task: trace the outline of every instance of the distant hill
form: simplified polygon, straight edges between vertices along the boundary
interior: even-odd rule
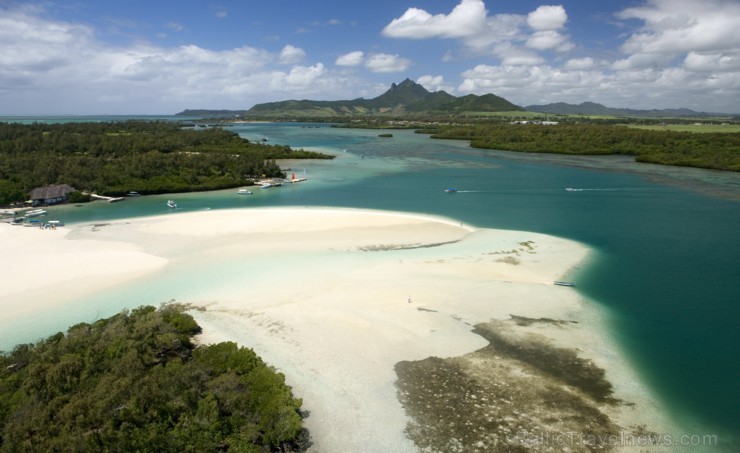
[[[702,112],[697,112],[693,110],[684,108],[674,109],[660,109],[644,110],[617,108],[610,108],[598,103],[590,102],[584,102],[580,104],[571,104],[561,102],[542,105],[532,105],[525,107],[525,110],[538,113],[553,114],[590,115],[657,118],[662,117],[695,117],[710,116],[710,114]]]
[[[243,116],[248,110],[219,110],[197,109],[187,109],[183,111],[176,114],[175,116],[185,117],[200,118],[216,118]]]
[[[487,94],[482,96],[472,95],[456,97],[443,91],[430,92],[421,85],[407,79],[399,84],[393,83],[388,91],[372,99],[359,98],[352,100],[328,101],[302,100],[292,100],[259,104],[244,112],[241,116],[252,117],[331,117],[357,115],[414,115],[418,116],[439,114],[453,115],[476,112],[523,111],[521,107],[513,104],[505,99],[492,94]],[[239,111],[187,110],[176,115],[181,116],[191,115],[195,112],[203,112],[206,117],[220,116],[216,112],[229,112],[225,116],[231,116]]]

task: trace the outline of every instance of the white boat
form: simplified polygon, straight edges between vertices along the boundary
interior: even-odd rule
[[[554,281],[553,284],[559,286],[574,287],[575,285],[575,283],[566,281]]]
[[[266,182],[264,182],[260,184],[261,189],[267,189],[273,186],[272,183]]]
[[[240,195],[251,195],[252,193],[250,190],[246,189],[238,189],[237,193]]]
[[[167,207],[172,209],[176,209],[177,207],[177,205],[175,201],[173,200],[168,200],[167,203]]]
[[[136,191],[131,191],[127,193],[127,196],[132,197],[138,197],[141,195]]]
[[[448,188],[444,190],[446,191],[444,192],[451,193],[457,193],[458,190],[455,188]]]
[[[25,217],[32,217],[46,215],[47,213],[48,212],[42,209],[35,209],[30,211],[29,211],[24,214]]]

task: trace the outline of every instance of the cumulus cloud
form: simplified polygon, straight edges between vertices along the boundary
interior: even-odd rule
[[[621,48],[626,57],[613,63],[613,68],[620,71],[641,70],[649,68],[662,70],[666,75],[655,82],[668,80],[697,87],[705,84],[707,90],[737,94],[740,86],[740,36],[740,2],[724,0],[649,0],[642,6],[629,8],[617,13],[617,18],[642,21],[643,25],[639,30],[628,36]],[[675,60],[682,61],[682,67],[676,67]]]
[[[498,30],[508,29],[508,34],[483,33],[461,39],[469,48],[486,49],[500,61],[479,65],[462,72],[463,81],[457,88],[458,92],[483,94],[493,92],[521,105],[564,101],[578,103],[589,100],[617,107],[653,108],[687,106],[693,109],[720,112],[734,112],[739,109],[733,100],[740,98],[740,32],[740,3],[734,0],[643,0],[640,5],[615,13],[616,18],[623,20],[621,57],[607,61],[602,52],[589,55],[587,47],[579,46],[580,58],[547,61],[541,52],[553,50],[563,52],[575,47],[565,32],[569,17],[562,6],[541,6],[525,17],[496,15],[487,19],[489,23],[498,20]]]
[[[387,37],[420,39],[437,37],[448,38],[453,38],[470,36],[475,34],[485,27],[485,21],[487,14],[483,0],[461,0],[460,4],[455,7],[449,15],[442,14],[432,15],[426,11],[418,8],[409,8],[400,18],[394,19],[382,30],[382,34]]]
[[[405,71],[411,64],[410,60],[401,57],[397,55],[379,53],[368,56],[364,66],[370,70],[370,71],[378,73],[392,73]]]
[[[324,65],[318,62],[317,64],[309,67],[299,66],[293,67],[289,73],[285,77],[286,85],[291,87],[291,90],[297,90],[302,91],[307,87],[317,82],[326,72]]]
[[[536,10],[529,13],[527,17],[527,24],[533,29],[537,31],[552,31],[562,29],[567,21],[567,15],[565,10],[561,4],[556,6],[539,6]]]
[[[735,72],[740,71],[740,51],[736,52],[716,53],[709,53],[689,52],[683,62],[685,68],[689,70],[701,72],[731,71]]]
[[[480,55],[488,54],[501,58],[504,65],[513,60],[535,62],[541,60],[532,56],[532,49],[536,51],[555,50],[561,52],[569,51],[573,46],[568,36],[560,32],[567,20],[567,15],[563,6],[541,6],[527,16],[514,14],[497,14],[490,17],[482,0],[463,0],[448,14],[433,15],[426,11],[418,8],[409,8],[401,17],[394,19],[383,29],[382,34],[387,37],[416,39],[435,38],[453,38],[461,40],[468,52]],[[512,55],[512,49],[518,49],[522,55]]]
[[[544,50],[553,49],[561,51],[565,51],[569,50],[573,47],[568,38],[556,31],[548,30],[550,31],[539,31],[530,36],[526,42],[526,46],[537,50]]]
[[[502,43],[495,47],[494,52],[501,60],[501,64],[505,66],[522,65],[536,65],[544,63],[545,59],[539,56],[537,53],[524,48],[519,47],[509,43]]]
[[[567,20],[567,15],[565,9],[560,5],[556,6],[540,6],[534,11],[529,13],[527,17],[527,23],[535,32],[527,39],[526,44],[529,47],[538,50],[549,50],[551,49],[563,52],[570,50],[573,46],[566,35],[558,31],[563,28]]]
[[[94,34],[92,29],[86,26],[59,21],[53,23],[49,23],[24,11],[4,11],[0,18],[0,46],[3,50],[0,54],[0,65],[5,73],[14,69],[23,71],[28,70],[47,72],[61,65],[73,64],[76,57],[87,48],[94,45]]]
[[[455,91],[454,87],[446,82],[442,76],[423,75],[415,81],[431,92],[441,91],[445,91],[449,93]]]
[[[335,64],[339,66],[357,66],[362,64],[364,60],[364,52],[360,51],[353,51],[346,54],[340,56],[336,59]]]
[[[645,6],[626,9],[617,14],[618,18],[644,20],[643,30],[630,36],[621,48],[628,53],[666,53],[734,51],[740,47],[740,9],[740,2],[725,0],[649,0]]]
[[[279,62],[283,64],[292,64],[297,63],[303,60],[307,56],[304,50],[289,44],[288,43],[281,51],[279,59]]]

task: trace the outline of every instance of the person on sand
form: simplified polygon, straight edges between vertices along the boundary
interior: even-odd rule
[[[409,295],[408,299],[408,303],[411,303],[411,299]]]

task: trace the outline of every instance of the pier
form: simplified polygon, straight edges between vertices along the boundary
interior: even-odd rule
[[[124,200],[124,197],[112,197],[104,196],[96,194],[90,194],[90,197],[94,199],[103,200],[109,202],[109,203],[116,202]]]

